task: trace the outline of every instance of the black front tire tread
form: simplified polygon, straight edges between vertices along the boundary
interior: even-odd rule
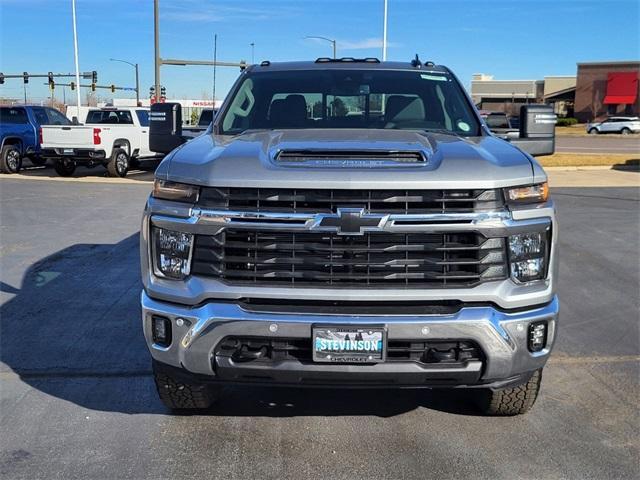
[[[542,375],[542,371],[538,369],[531,377],[529,381],[519,386],[489,391],[486,405],[485,406],[485,412],[487,415],[500,416],[512,416],[526,413],[534,405],[540,389]]]
[[[208,385],[197,383],[186,383],[178,380],[163,372],[154,371],[154,377],[158,393],[161,400],[166,407],[173,410],[192,409],[205,409],[210,407],[216,399],[212,388]]]

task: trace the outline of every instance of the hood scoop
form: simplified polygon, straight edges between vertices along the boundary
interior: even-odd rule
[[[291,167],[300,166],[310,167],[308,166],[347,168],[366,168],[387,167],[420,166],[427,164],[427,155],[421,150],[381,150],[359,149],[283,149],[277,151],[274,156],[274,160],[277,164]]]

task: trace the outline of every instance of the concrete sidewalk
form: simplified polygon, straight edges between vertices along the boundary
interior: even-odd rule
[[[586,168],[582,169],[578,167],[577,169],[568,169],[550,168],[546,169],[549,179],[550,187],[640,187],[640,172],[636,170],[591,169]]]

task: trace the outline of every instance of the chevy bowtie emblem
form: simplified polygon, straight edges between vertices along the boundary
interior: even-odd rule
[[[362,235],[367,231],[378,230],[382,228],[386,216],[381,214],[367,214],[364,209],[339,208],[336,214],[318,214],[312,229],[318,229],[335,232],[339,235]]]

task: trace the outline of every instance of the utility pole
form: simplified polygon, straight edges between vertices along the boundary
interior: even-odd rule
[[[154,0],[154,42],[155,60],[154,64],[155,70],[155,97],[157,102],[160,91],[160,58],[159,35],[159,0]]]
[[[388,11],[388,0],[384,0],[384,8],[383,31],[383,45],[382,60],[386,62],[387,56],[387,33]]]
[[[76,15],[76,0],[72,0],[72,12],[73,24],[74,46],[75,67],[76,79],[76,84],[80,86],[79,60],[78,57],[78,42],[77,38]],[[81,105],[81,97],[79,89],[77,91],[77,111],[79,115],[79,109]],[[52,92],[52,100],[53,98],[53,90]]]
[[[251,43],[250,44],[251,48],[251,52],[252,64],[255,64],[255,60],[254,51],[255,43],[253,42]]]

